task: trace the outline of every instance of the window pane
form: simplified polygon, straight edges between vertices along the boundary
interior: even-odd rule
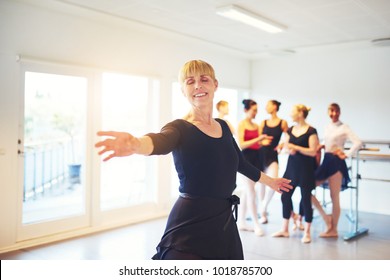
[[[68,216],[85,213],[84,183],[85,179],[85,151],[87,79],[83,77],[68,76],[33,72],[25,72],[24,147],[24,171],[23,224],[34,223],[39,221],[57,219]]]
[[[135,136],[139,136],[145,134],[149,129],[150,117],[149,91],[154,90],[149,88],[150,85],[155,87],[157,83],[149,83],[149,79],[141,77],[110,73],[103,73],[103,79],[102,102],[102,130],[126,131]],[[146,171],[151,167],[151,159],[137,154],[130,157],[116,158],[101,164],[101,209],[104,210],[135,205],[154,200],[154,195],[151,194],[153,188],[147,179]]]

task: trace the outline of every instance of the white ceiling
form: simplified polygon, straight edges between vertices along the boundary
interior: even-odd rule
[[[390,37],[390,0],[235,0],[97,0],[55,0],[97,11],[164,29],[220,45],[249,54],[257,54],[277,50],[292,50],[306,47],[353,42],[368,41],[379,38]],[[216,7],[234,4],[287,26],[288,28],[286,32],[275,34],[270,34],[246,25],[218,16],[215,12]]]

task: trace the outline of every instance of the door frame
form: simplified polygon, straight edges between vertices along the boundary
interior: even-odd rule
[[[92,203],[91,194],[91,178],[90,174],[91,152],[89,148],[92,142],[90,130],[91,126],[90,122],[92,113],[91,106],[87,105],[86,112],[86,133],[85,137],[86,141],[85,168],[84,196],[83,198],[85,210],[83,214],[69,217],[62,217],[56,220],[47,220],[40,222],[28,224],[23,224],[23,198],[24,176],[24,157],[23,153],[24,145],[24,139],[25,87],[25,72],[32,72],[54,74],[69,76],[82,77],[87,79],[87,104],[90,104],[91,94],[93,82],[93,72],[79,67],[48,62],[36,61],[26,59],[20,62],[20,77],[21,85],[20,90],[19,131],[19,138],[20,140],[18,148],[21,152],[18,156],[18,211],[17,232],[16,241],[19,242],[35,238],[47,236],[84,228],[91,226],[91,207]]]

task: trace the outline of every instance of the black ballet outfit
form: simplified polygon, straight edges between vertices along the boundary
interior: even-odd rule
[[[175,165],[180,182],[179,190],[180,194],[170,213],[164,234],[157,248],[157,253],[151,258],[156,259],[243,259],[242,245],[233,213],[237,216],[237,205],[240,199],[232,194],[236,186],[236,176],[237,171],[257,182],[260,178],[260,171],[245,160],[232,135],[227,123],[220,119],[216,119],[222,128],[222,137],[214,138],[207,135],[194,125],[184,120],[176,120],[164,126],[160,133],[154,133],[146,134],[152,139],[154,146],[153,155],[166,154],[172,151]]]
[[[315,157],[304,155],[298,152],[294,155],[290,155],[288,159],[286,170],[283,177],[291,180],[290,184],[294,188],[288,192],[283,192],[281,196],[283,207],[283,218],[286,219],[290,218],[293,207],[292,199],[291,198],[297,186],[299,186],[301,190],[301,201],[306,222],[311,223],[313,218],[313,212],[311,200],[311,192],[315,187],[315,176],[316,162]],[[311,127],[308,128],[307,132],[296,138],[292,133],[292,127],[287,130],[289,137],[289,143],[304,147],[309,147],[309,137],[317,132],[315,128]]]
[[[260,149],[260,156],[262,160],[263,164],[265,168],[269,166],[274,162],[278,162],[278,153],[275,149],[278,145],[280,141],[281,136],[283,132],[282,128],[282,124],[283,120],[280,120],[280,122],[277,126],[273,127],[268,127],[266,119],[264,122],[264,127],[262,133],[267,135],[269,136],[273,136],[273,138],[269,146],[262,146]]]

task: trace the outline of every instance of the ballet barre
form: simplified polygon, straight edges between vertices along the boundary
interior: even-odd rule
[[[375,154],[365,153],[361,153],[359,157],[360,160],[365,161],[390,161],[390,154]],[[380,149],[376,150],[379,151],[379,150]],[[372,148],[371,149],[372,151]]]
[[[389,179],[376,178],[362,177],[359,170],[359,162],[361,161],[365,162],[366,161],[378,161],[383,162],[390,161],[390,154],[385,154],[371,153],[374,152],[378,152],[381,150],[378,148],[372,148],[362,147],[356,154],[356,155],[351,158],[351,167],[354,159],[356,168],[354,179],[356,184],[350,188],[355,189],[355,220],[349,219],[354,222],[355,227],[353,231],[349,233],[344,236],[344,240],[350,240],[354,238],[362,235],[368,232],[368,228],[359,228],[359,219],[358,215],[359,213],[358,209],[359,185],[359,180],[369,180],[386,182],[390,182]],[[368,141],[364,144],[370,143],[375,144],[390,145],[390,141]]]
[[[366,147],[367,144],[381,145],[385,145],[389,147],[387,148],[390,148],[390,141],[388,140],[362,140],[363,144],[363,147]]]
[[[352,156],[350,160],[351,163],[350,168],[350,172],[352,175],[351,180],[355,183],[348,187],[355,190],[355,204],[353,208],[353,195],[351,191],[351,197],[350,202],[351,200],[350,212],[347,216],[350,222],[354,223],[354,229],[348,233],[344,235],[344,241],[348,241],[368,233],[368,228],[359,228],[359,206],[358,202],[359,194],[359,182],[361,179],[361,175],[359,169],[359,163],[362,158],[362,151],[369,152],[377,152],[381,149],[377,148],[370,148],[362,147],[357,151],[356,155]],[[353,163],[355,159],[355,168],[354,170]]]
[[[359,160],[364,161],[362,162],[368,161],[387,162],[389,162],[390,160],[390,154],[378,154],[364,153],[360,153],[359,158]],[[365,177],[360,175],[360,180],[375,181],[386,182],[390,182],[390,179],[379,178],[375,178]],[[387,145],[389,142],[383,142],[383,144]],[[372,148],[369,150],[371,151],[374,149]],[[378,151],[375,149],[374,147],[375,151]],[[379,142],[374,142],[377,143]]]

